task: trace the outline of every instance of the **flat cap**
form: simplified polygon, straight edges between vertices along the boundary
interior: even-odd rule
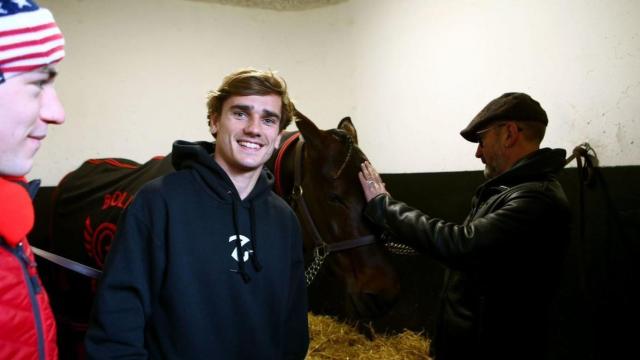
[[[538,102],[525,93],[510,92],[504,94],[488,103],[460,133],[462,137],[471,142],[479,142],[478,132],[489,127],[489,125],[495,122],[507,120],[516,121],[526,121],[537,122],[546,125],[548,124],[548,119],[545,111]]]

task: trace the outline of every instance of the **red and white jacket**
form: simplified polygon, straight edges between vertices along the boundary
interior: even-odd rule
[[[38,275],[33,254],[26,238],[34,223],[34,212],[31,199],[26,189],[15,181],[24,181],[24,179],[12,179],[0,177],[0,360],[54,360],[58,358],[55,320],[49,304],[48,297]]]

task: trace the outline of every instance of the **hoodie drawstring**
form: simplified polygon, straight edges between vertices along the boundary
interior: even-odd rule
[[[242,252],[242,247],[239,228],[238,221],[237,216],[238,218],[238,208],[237,210],[238,205],[237,201],[233,200],[233,205],[232,203],[233,211],[233,220],[236,237],[235,241],[237,257],[238,267],[238,272],[242,278],[245,283],[251,282],[250,276],[246,273],[244,265],[244,255]]]
[[[239,228],[238,217],[238,203],[234,198],[233,203],[233,224],[236,237],[235,242],[238,264],[238,272],[245,283],[251,282],[251,278],[245,269],[244,258],[244,254],[242,251],[242,245]],[[250,256],[252,264],[257,273],[262,270],[262,266],[259,261],[257,254],[257,237],[256,230],[255,209],[252,201],[250,204],[250,232],[251,236],[250,240],[252,248],[252,253]]]
[[[262,266],[259,261],[258,257],[257,248],[257,239],[255,219],[255,209],[252,201],[250,204],[250,216],[251,238],[251,243],[253,252],[251,258],[254,269],[258,272],[262,271]]]

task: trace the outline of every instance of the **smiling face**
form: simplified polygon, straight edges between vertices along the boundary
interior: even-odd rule
[[[64,123],[64,111],[53,86],[53,82],[56,73],[53,67],[45,67],[40,69],[15,76],[0,85],[0,175],[24,176],[31,170],[34,157],[47,133],[47,127],[51,124],[57,125]]]
[[[258,176],[263,166],[270,158],[275,148],[279,146],[281,135],[279,126],[281,118],[281,97],[277,95],[271,95],[261,96],[254,95],[250,96],[233,96],[225,101],[220,114],[211,114],[211,128],[216,138],[216,147],[214,159],[227,173],[232,178],[245,175]]]

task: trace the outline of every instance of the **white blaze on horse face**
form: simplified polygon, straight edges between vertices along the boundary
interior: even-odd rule
[[[274,150],[279,144],[281,134],[279,128],[281,117],[281,97],[277,95],[269,95],[265,96],[234,96],[226,100],[220,114],[213,114],[212,125],[216,132],[216,148],[214,158],[233,180],[236,176],[258,176],[264,164],[268,161]]]

